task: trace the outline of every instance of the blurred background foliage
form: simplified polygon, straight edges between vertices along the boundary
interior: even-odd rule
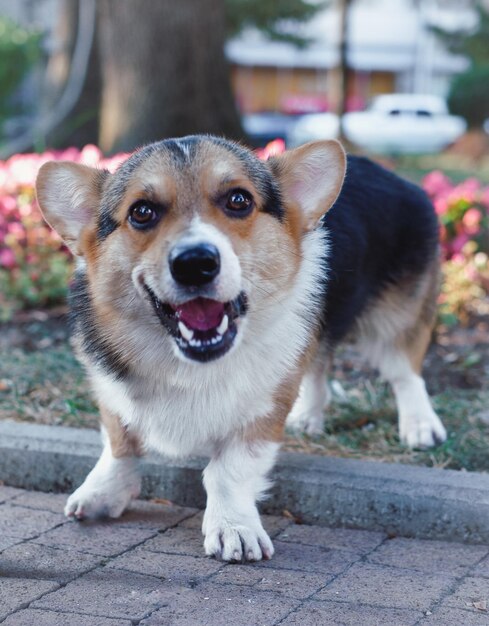
[[[17,111],[18,103],[16,99],[16,92],[23,81],[41,58],[41,49],[42,33],[29,30],[20,26],[8,18],[0,16],[0,127]]]

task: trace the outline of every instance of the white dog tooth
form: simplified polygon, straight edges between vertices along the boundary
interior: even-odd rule
[[[189,342],[193,339],[194,335],[194,331],[190,329],[181,321],[178,322],[178,327],[181,334],[183,338]]]
[[[227,330],[229,325],[229,321],[228,316],[229,315],[225,314],[221,322],[217,328],[217,330],[216,328],[218,334],[223,335]]]

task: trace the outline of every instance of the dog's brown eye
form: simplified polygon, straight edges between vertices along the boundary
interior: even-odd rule
[[[252,207],[253,203],[252,197],[250,193],[242,189],[233,189],[229,194],[227,198],[226,205],[226,209],[230,212],[237,213],[241,216],[249,213]]]
[[[131,225],[138,229],[150,228],[155,225],[159,218],[159,213],[156,207],[152,203],[145,201],[141,201],[132,205],[130,209],[128,218]]]

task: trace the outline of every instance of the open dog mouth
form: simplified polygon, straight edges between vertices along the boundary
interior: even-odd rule
[[[190,359],[202,362],[214,360],[224,355],[232,346],[237,333],[236,319],[246,314],[248,306],[246,294],[242,292],[234,300],[227,302],[222,302],[206,298],[199,297],[178,305],[162,302],[146,284],[144,286],[149,296],[156,314],[160,321],[173,337],[183,354]]]

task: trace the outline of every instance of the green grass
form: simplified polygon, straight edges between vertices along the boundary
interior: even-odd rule
[[[94,427],[97,423],[96,408],[91,398],[82,368],[75,359],[68,344],[33,352],[19,349],[4,351],[0,354],[0,419],[7,418],[40,423]]]
[[[285,449],[317,454],[412,464],[473,471],[489,471],[489,392],[448,388],[433,397],[434,406],[443,420],[449,435],[445,443],[433,449],[412,451],[400,444],[397,432],[395,403],[389,386],[368,375],[349,382],[343,382],[344,394],[337,393],[327,413],[324,436],[314,438],[286,434]],[[31,422],[82,427],[98,427],[97,409],[92,400],[84,374],[67,344],[35,351],[15,349],[0,352],[0,419],[12,419]]]
[[[474,471],[489,471],[489,421],[486,409],[489,399],[489,391],[450,389],[432,397],[434,407],[442,419],[448,432],[447,442],[428,450],[410,450],[401,444],[398,437],[396,409],[392,393],[385,383],[367,381],[346,390],[346,398],[334,400],[327,413],[324,436],[312,437],[287,435],[286,448],[325,455],[413,464],[435,467]]]

